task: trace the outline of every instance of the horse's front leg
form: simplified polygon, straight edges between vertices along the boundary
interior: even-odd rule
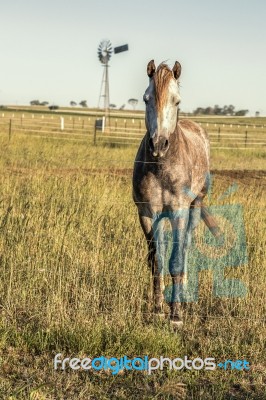
[[[159,258],[162,253],[159,248],[156,247],[156,242],[160,241],[159,242],[159,246],[163,246],[163,242],[161,236],[156,235],[157,241],[155,237],[155,233],[153,229],[153,222],[152,218],[139,214],[140,223],[146,238],[148,246],[148,264],[152,271],[153,279],[153,286],[154,308],[154,312],[163,316],[163,302],[164,298],[163,294],[164,288],[164,283],[162,267]]]
[[[184,301],[184,285],[187,278],[186,263],[186,256],[187,234],[188,225],[189,217],[189,208],[185,208],[171,213],[171,217],[170,219],[172,228],[173,246],[171,256],[169,262],[169,271],[171,275],[172,279],[172,284],[171,305],[170,303],[171,310],[170,321],[176,326],[182,325],[181,310],[180,303]]]

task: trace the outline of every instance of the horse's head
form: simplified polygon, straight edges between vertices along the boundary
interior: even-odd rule
[[[146,113],[145,117],[146,127],[149,134],[149,145],[151,152],[154,157],[163,157],[166,153],[169,147],[169,140],[170,134],[174,132],[177,123],[178,115],[178,106],[180,102],[178,79],[181,73],[181,67],[180,63],[176,61],[172,70],[164,63],[160,64],[157,69],[157,71],[153,59],[148,64],[147,69],[147,73],[150,79],[149,85],[143,97],[146,107]]]

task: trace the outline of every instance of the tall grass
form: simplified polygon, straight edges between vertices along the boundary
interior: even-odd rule
[[[1,398],[24,399],[134,399],[172,399],[176,398],[201,399],[248,398],[263,400],[265,391],[265,286],[266,282],[265,261],[265,221],[263,217],[265,202],[265,182],[248,176],[243,180],[237,180],[238,190],[221,201],[219,197],[232,181],[221,174],[215,177],[210,204],[243,204],[248,256],[248,263],[235,268],[226,267],[226,276],[241,279],[249,289],[245,298],[217,298],[212,295],[213,282],[211,269],[199,273],[199,297],[197,302],[187,305],[184,315],[184,331],[174,334],[167,320],[159,322],[152,313],[152,285],[150,272],[146,265],[147,250],[131,198],[131,174],[126,168],[131,168],[135,149],[93,147],[80,143],[75,145],[60,141],[16,137],[9,142],[2,138],[1,149],[0,248],[1,275],[0,286],[1,338],[0,349],[2,367],[0,389]],[[53,356],[58,353],[68,356],[119,356],[184,357],[215,357],[217,361],[228,359],[248,359],[253,367],[246,373],[239,371],[186,371],[182,372],[158,371],[149,376],[139,371],[124,373],[115,377],[105,373],[91,373],[76,371],[53,371]],[[231,150],[225,163],[225,153],[216,151],[213,158],[215,168],[238,169],[246,165],[242,155]],[[261,153],[248,152],[244,155],[261,163],[259,169],[265,166]]]

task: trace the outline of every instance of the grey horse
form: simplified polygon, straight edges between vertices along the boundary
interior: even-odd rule
[[[143,98],[146,105],[145,123],[147,131],[140,145],[135,159],[133,175],[133,198],[138,210],[139,220],[148,244],[148,262],[153,274],[154,298],[155,313],[163,315],[164,285],[163,276],[164,250],[164,228],[166,220],[170,221],[172,234],[172,247],[168,266],[172,281],[170,308],[170,320],[174,327],[182,326],[181,307],[180,303],[184,300],[183,290],[187,277],[187,257],[193,230],[202,218],[215,236],[219,236],[220,232],[214,220],[202,202],[208,190],[209,180],[209,144],[208,135],[201,126],[190,120],[178,120],[178,113],[180,100],[178,79],[181,73],[181,65],[176,61],[172,70],[163,62],[156,68],[153,59],[148,63],[147,70],[149,85],[144,94]]]

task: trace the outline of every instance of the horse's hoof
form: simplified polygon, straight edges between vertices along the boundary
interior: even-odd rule
[[[181,320],[170,320],[170,323],[174,331],[180,331],[183,327],[183,321]]]

